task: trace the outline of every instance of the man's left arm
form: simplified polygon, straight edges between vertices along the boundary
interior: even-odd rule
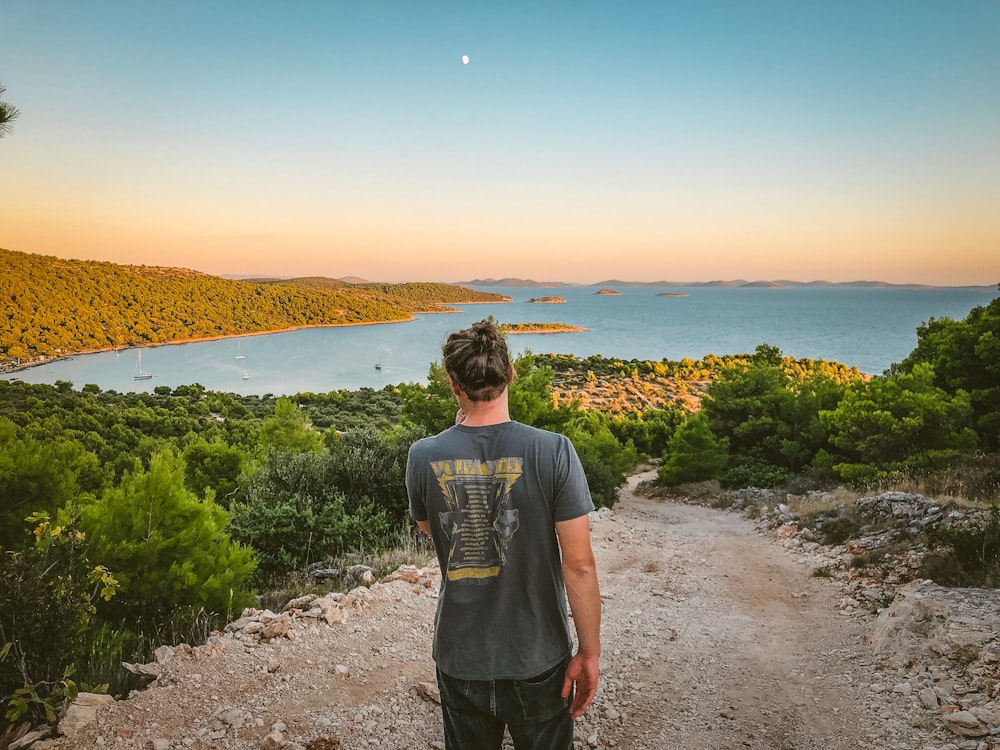
[[[569,696],[572,685],[576,683],[576,691],[570,709],[571,716],[575,719],[582,715],[595,696],[599,678],[601,602],[596,570],[596,563],[592,549],[590,537],[589,516],[585,514],[577,518],[555,524],[562,557],[562,567],[569,604],[573,615],[579,646],[567,669],[563,690],[563,697]]]

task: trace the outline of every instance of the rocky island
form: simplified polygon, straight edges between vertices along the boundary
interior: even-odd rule
[[[619,291],[611,289],[600,289],[594,294],[599,295],[618,296],[621,294]]]
[[[509,324],[501,324],[500,329],[505,334],[545,334],[560,333],[585,332],[590,330],[584,327],[573,326],[562,323],[511,323]]]
[[[530,303],[553,304],[565,303],[566,299],[561,297],[555,296],[545,296],[547,297],[531,298],[527,301]]]
[[[689,295],[688,293],[666,292],[662,292],[656,295],[662,297],[688,297]]]

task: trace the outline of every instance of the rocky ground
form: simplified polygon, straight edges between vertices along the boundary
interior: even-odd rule
[[[613,512],[596,513],[591,526],[604,600],[602,683],[594,704],[577,723],[576,744],[579,748],[816,750],[883,749],[904,750],[986,750],[1000,746],[1000,728],[973,738],[958,736],[917,695],[931,675],[872,652],[875,613],[863,607],[845,606],[844,580],[815,576],[817,551],[764,532],[742,514],[654,499],[633,491],[649,474],[633,476]],[[314,601],[302,601],[285,613],[254,613],[198,648],[161,649],[157,664],[145,668],[156,679],[148,689],[96,710],[96,720],[61,724],[66,736],[35,741],[36,750],[91,750],[95,748],[325,750],[444,748],[429,644],[439,572],[429,569],[400,571],[397,580]]]

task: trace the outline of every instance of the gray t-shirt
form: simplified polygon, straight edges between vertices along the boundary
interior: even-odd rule
[[[512,421],[483,427],[456,425],[435,436],[419,440],[410,447],[406,475],[411,517],[418,521],[428,520],[443,575],[435,624],[433,656],[442,672],[458,679],[528,679],[549,670],[570,654],[572,648],[560,554],[554,523],[579,517],[594,509],[584,472],[570,440],[564,436]]]

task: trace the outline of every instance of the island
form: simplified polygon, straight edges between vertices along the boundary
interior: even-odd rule
[[[553,296],[545,296],[547,297],[532,298],[527,301],[530,303],[553,304],[565,303],[566,299],[561,297]]]
[[[600,289],[594,294],[599,295],[608,295],[617,296],[621,294],[619,291],[611,289]]]
[[[661,297],[687,297],[690,295],[687,293],[663,292],[655,295]]]
[[[531,323],[509,323],[500,325],[501,332],[505,334],[543,334],[585,332],[590,330],[584,327],[573,326],[562,323],[544,323],[535,322]]]

